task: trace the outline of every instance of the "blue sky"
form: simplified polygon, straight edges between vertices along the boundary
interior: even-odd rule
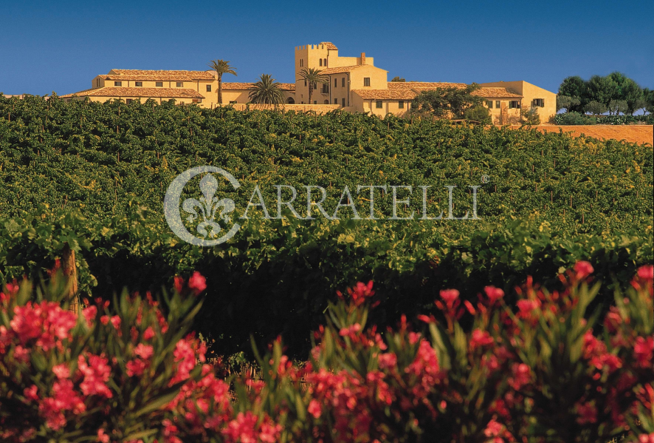
[[[644,87],[654,88],[654,1],[624,1],[448,1],[418,2],[354,1],[303,2],[137,1],[6,1],[1,2],[2,20],[0,27],[0,91],[6,94],[64,94],[90,88],[93,77],[113,69],[176,69],[203,70],[210,59],[228,59],[238,70],[238,77],[226,76],[225,81],[255,81],[261,73],[270,73],[280,82],[293,82],[293,52],[295,46],[330,41],[337,45],[341,56],[355,56],[363,52],[375,58],[375,65],[389,71],[389,79],[396,75],[415,81],[483,82],[505,80],[525,80],[555,92],[564,77],[577,74],[586,79],[594,74],[605,75],[617,70],[631,77]]]

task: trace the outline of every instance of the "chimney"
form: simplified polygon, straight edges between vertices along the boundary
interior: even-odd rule
[[[366,63],[366,58],[365,53],[362,52],[360,58],[361,61],[360,62],[361,65],[365,65]]]

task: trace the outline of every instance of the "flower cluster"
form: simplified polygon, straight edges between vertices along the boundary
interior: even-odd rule
[[[397,327],[382,333],[368,323],[368,311],[374,307],[372,282],[357,284],[329,306],[329,316],[314,334],[315,345],[307,362],[295,366],[285,354],[279,337],[265,355],[257,357],[261,371],[227,381],[207,359],[207,345],[190,331],[192,312],[202,300],[196,297],[207,283],[197,272],[188,282],[176,277],[172,303],[177,307],[166,314],[150,294],[123,297],[115,309],[102,299],[88,304],[79,317],[54,300],[18,302],[16,284],[7,285],[0,298],[0,437],[7,441],[28,441],[41,434],[57,440],[74,431],[90,441],[113,442],[117,441],[179,443],[184,441],[251,442],[304,441],[329,442],[431,441],[439,434],[444,440],[499,443],[523,440],[606,441],[616,432],[629,432],[633,442],[654,443],[654,318],[651,265],[640,268],[625,296],[621,294],[601,321],[587,311],[598,289],[590,286],[593,270],[590,263],[580,262],[562,278],[563,290],[549,292],[529,279],[515,291],[518,298],[514,305],[507,304],[504,291],[490,285],[472,302],[453,289],[440,291],[434,312],[419,316],[418,329],[402,314]]]

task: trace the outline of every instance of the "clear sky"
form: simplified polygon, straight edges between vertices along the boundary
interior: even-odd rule
[[[18,1],[0,0],[0,90],[6,94],[64,94],[90,88],[92,78],[113,69],[173,69],[204,70],[211,59],[227,59],[238,69],[238,77],[226,76],[225,81],[255,81],[261,73],[269,73],[280,82],[293,82],[293,52],[295,46],[331,41],[338,47],[341,56],[356,56],[363,52],[375,58],[375,65],[389,71],[389,80],[396,75],[415,81],[479,82],[525,80],[555,92],[563,78],[574,74],[587,78],[594,74],[604,75],[620,70],[644,87],[654,88],[654,1],[598,1],[576,0],[539,2],[529,1],[372,1],[363,2],[334,0],[323,2],[280,1],[276,2],[244,1],[87,1]]]

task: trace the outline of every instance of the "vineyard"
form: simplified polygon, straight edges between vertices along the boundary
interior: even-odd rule
[[[654,441],[652,373],[653,146],[521,129],[451,125],[445,122],[333,112],[320,116],[295,112],[215,110],[173,104],[65,102],[55,97],[0,98],[0,281],[0,437],[9,441],[109,441],[314,442],[504,442],[525,434],[537,441],[605,442],[630,430]],[[240,182],[236,189],[219,179],[216,196],[233,200],[240,229],[229,242],[201,248],[181,241],[166,223],[163,200],[171,181],[188,169],[205,164],[225,169]],[[68,312],[67,279],[60,273],[61,258],[68,249],[75,251],[82,310]],[[254,361],[259,373],[228,377],[234,360]],[[324,188],[323,214],[307,203],[308,185]],[[182,197],[198,197],[201,175],[186,184]],[[298,191],[291,206],[280,204],[290,200],[290,186]]]
[[[450,126],[445,123],[389,117],[383,120],[336,111],[324,116],[259,111],[205,110],[190,106],[71,102],[33,97],[22,100],[0,98],[0,275],[6,282],[26,275],[36,279],[51,267],[66,243],[76,251],[81,293],[108,298],[123,289],[156,291],[171,284],[175,275],[188,275],[196,269],[207,276],[207,301],[196,319],[196,329],[215,340],[220,353],[250,352],[250,333],[263,345],[281,332],[294,353],[304,355],[309,346],[308,332],[317,325],[335,291],[360,280],[374,279],[383,302],[373,319],[381,326],[394,323],[400,315],[431,309],[434,293],[450,286],[472,296],[489,283],[509,292],[529,275],[546,284],[557,284],[558,274],[579,260],[591,260],[603,285],[599,303],[611,303],[616,282],[627,282],[638,266],[652,262],[652,147],[520,130]],[[181,172],[198,165],[216,165],[233,174],[242,185],[237,191],[221,183],[218,193],[232,198],[241,214],[258,185],[272,218],[264,219],[261,208],[250,208],[240,230],[230,242],[206,249],[183,243],[170,230],[163,216],[163,200],[168,184]],[[340,221],[318,216],[313,220],[277,217],[277,190],[274,185],[313,186],[324,186],[328,195],[323,205],[331,215],[346,185],[352,192],[361,219],[356,221],[347,206],[339,210]],[[389,188],[375,197],[375,220],[369,220],[369,191],[356,193],[357,185],[413,186],[412,203],[396,205],[401,218],[415,212],[414,220],[389,220],[394,206]],[[448,188],[453,185],[453,213],[458,218],[473,210],[470,186],[477,186],[477,220],[447,220]],[[421,220],[423,204],[420,186],[432,186],[426,198],[431,218],[444,211],[444,220]],[[305,215],[306,203],[299,194],[296,209]],[[398,201],[408,197],[406,189],[398,191]]]

